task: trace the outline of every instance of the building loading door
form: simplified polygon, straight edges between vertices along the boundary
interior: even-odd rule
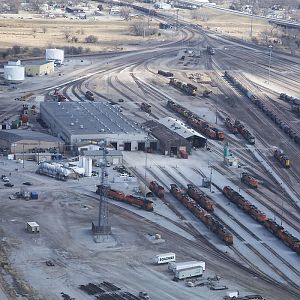
[[[138,145],[138,151],[144,151],[145,149],[145,142],[139,142]]]
[[[131,142],[125,142],[124,145],[124,151],[131,151]]]
[[[111,142],[110,144],[117,150],[117,142]]]

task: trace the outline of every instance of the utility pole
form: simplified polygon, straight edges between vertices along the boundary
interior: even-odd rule
[[[23,162],[22,165],[23,163],[23,167],[24,169],[24,164],[25,160],[24,157],[25,159],[24,155],[25,157],[24,152],[24,142],[22,145],[23,156],[22,154],[23,158]]]
[[[268,84],[270,84],[270,80],[271,66],[272,53],[272,49],[273,49],[272,45],[270,45],[268,46],[269,50],[269,63],[268,78]]]
[[[145,168],[144,181],[145,183],[144,188],[145,186],[144,191],[144,200],[146,200],[146,195],[147,191],[146,193],[147,183],[147,168],[148,150],[150,145],[149,144],[149,132],[148,135],[146,139],[145,146]]]
[[[95,236],[95,242],[102,242],[108,239],[108,237],[111,233],[111,228],[109,216],[108,204],[107,200],[105,196],[108,186],[106,183],[106,177],[107,171],[106,173],[107,163],[107,147],[106,149],[107,144],[106,140],[102,140],[98,143],[102,152],[102,162],[100,162],[101,173],[100,184],[98,189],[99,191],[99,206],[98,219],[97,223],[92,222],[92,231]]]
[[[176,31],[178,31],[179,23],[179,9],[177,9],[176,12]]]

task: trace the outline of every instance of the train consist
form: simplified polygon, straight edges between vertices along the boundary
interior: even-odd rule
[[[114,190],[109,188],[105,188],[105,196],[111,199],[122,202],[127,203],[145,210],[148,211],[153,211],[153,202],[150,200],[139,197],[132,195],[127,195],[120,191]],[[101,185],[97,185],[97,189],[95,193],[100,194]]]
[[[284,93],[281,93],[279,97],[279,99],[280,99],[293,105],[300,106],[300,99],[295,98]]]
[[[278,117],[278,115],[263,101],[259,99],[254,95],[245,87],[232,75],[229,72],[225,71],[225,78],[226,78],[238,89],[246,96],[267,116],[283,131],[297,144],[300,145],[300,136],[285,122]]]
[[[187,123],[190,126],[195,130],[207,136],[212,139],[219,140],[224,140],[224,132],[213,125],[202,119],[198,116],[194,114],[193,113],[182,106],[170,100],[169,100],[167,104],[167,107],[179,114]]]
[[[203,192],[197,188],[192,184],[188,184],[187,187],[188,187],[187,192],[189,196],[197,202],[197,204],[198,204],[207,211],[209,212],[213,212],[214,210],[215,204],[213,200],[207,195]]]
[[[254,177],[249,174],[245,172],[243,172],[241,176],[241,181],[247,185],[252,188],[258,188],[258,182]]]
[[[274,152],[274,156],[280,163],[284,168],[290,168],[291,164],[290,160],[281,150],[277,149]]]
[[[191,96],[195,96],[197,92],[197,87],[189,83],[184,83],[174,78],[171,78],[169,84],[184,92],[186,94]]]
[[[155,181],[151,181],[149,187],[150,190],[157,196],[162,199],[164,198],[164,191],[165,193],[164,187],[163,187],[160,185]]]
[[[226,185],[223,189],[223,193],[229,200],[237,205],[243,210],[256,220],[261,223],[264,227],[281,240],[289,247],[294,251],[300,255],[300,241],[295,237],[287,231],[282,226],[278,224],[273,220],[269,219],[264,213],[260,211],[253,205],[241,195],[230,187]]]
[[[232,121],[228,116],[225,121],[225,125],[229,130],[231,133],[236,134],[240,133],[247,141],[249,144],[254,145],[255,143],[255,138],[251,132],[245,127],[245,125],[238,120]]]
[[[150,114],[151,112],[151,105],[148,104],[144,102],[142,102],[140,107],[141,109],[142,110]]]
[[[220,238],[228,245],[232,245],[233,243],[233,236],[224,226],[205,210],[192,199],[184,192],[180,189],[178,188],[176,184],[171,184],[171,188],[170,191],[175,198],[176,198],[187,208],[200,220],[213,232]]]
[[[158,70],[158,74],[166,77],[174,77],[174,74],[170,72],[161,70]]]

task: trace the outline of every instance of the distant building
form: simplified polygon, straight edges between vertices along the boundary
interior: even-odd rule
[[[46,61],[44,62],[39,62],[28,64],[25,67],[25,75],[29,77],[46,75],[50,74],[54,72],[54,62],[52,61]]]

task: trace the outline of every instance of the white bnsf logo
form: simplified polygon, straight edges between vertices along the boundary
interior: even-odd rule
[[[167,257],[162,257],[158,260],[160,261],[163,261],[170,260],[174,259],[174,256],[171,256]]]

